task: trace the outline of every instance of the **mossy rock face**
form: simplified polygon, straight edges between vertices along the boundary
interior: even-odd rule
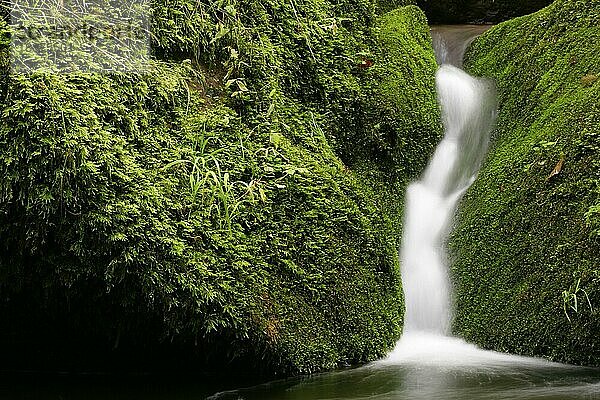
[[[532,13],[550,4],[553,0],[529,0],[525,1],[521,0],[419,0],[417,3],[426,13],[429,19],[432,24],[479,23],[496,23],[520,16]]]
[[[287,374],[312,372],[375,359],[388,351],[400,334],[403,310],[397,250],[400,241],[402,196],[406,183],[420,171],[440,136],[439,114],[435,101],[434,75],[436,67],[424,15],[413,5],[378,19],[375,1],[272,1],[221,2],[224,8],[198,2],[205,19],[175,12],[179,3],[156,8],[156,19],[172,11],[180,17],[157,27],[155,48],[162,61],[154,60],[143,74],[39,73],[1,75],[0,170],[0,311],[3,316],[0,343],[5,368],[136,369],[231,371],[235,366],[257,372]]]
[[[579,364],[600,365],[600,260],[600,213],[600,84],[596,78],[600,62],[600,2],[560,0],[540,12],[498,25],[476,40],[466,57],[466,67],[473,73],[495,79],[499,88],[500,111],[494,145],[477,181],[467,194],[450,245],[454,258],[453,276],[457,286],[457,309],[455,331],[467,339],[488,348],[522,354],[544,356],[560,361]]]

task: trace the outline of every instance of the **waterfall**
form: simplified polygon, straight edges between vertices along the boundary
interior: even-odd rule
[[[439,27],[432,30],[437,59],[441,66],[437,73],[436,80],[438,100],[441,108],[445,133],[421,179],[408,187],[406,197],[404,233],[400,254],[402,279],[406,307],[403,335],[390,355],[376,364],[381,365],[402,365],[411,364],[434,367],[499,370],[503,368],[552,366],[544,360],[516,356],[483,350],[458,338],[449,336],[451,320],[451,286],[448,274],[449,262],[444,248],[461,197],[474,181],[486,153],[497,112],[495,86],[489,81],[472,77],[461,69],[463,54],[469,43],[487,27],[463,26],[459,27]],[[414,385],[419,386],[420,379],[430,379],[417,374]]]
[[[467,44],[480,32],[475,31],[470,34],[452,35],[453,31],[448,35],[434,31],[434,43],[438,60],[442,65],[436,75],[437,95],[442,112],[445,134],[421,179],[408,187],[406,197],[404,234],[401,250],[402,280],[406,307],[403,338],[427,335],[448,336],[451,320],[451,286],[448,275],[448,259],[444,248],[460,198],[474,181],[487,150],[496,112],[496,96],[493,84],[486,80],[474,78],[459,68]]]

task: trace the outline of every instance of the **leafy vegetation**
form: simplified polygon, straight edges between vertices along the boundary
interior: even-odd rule
[[[563,310],[567,318],[571,323],[571,319],[569,315],[570,310],[576,313],[580,312],[579,311],[579,299],[582,293],[586,299],[591,311],[593,311],[593,307],[590,302],[589,297],[586,291],[580,288],[581,279],[578,279],[575,285],[568,289],[562,292],[563,302]]]
[[[598,333],[600,329],[600,263],[599,207],[600,201],[600,83],[596,78],[600,62],[600,1],[557,0],[549,7],[534,14],[498,25],[477,39],[467,55],[467,67],[473,73],[494,78],[498,85],[501,106],[494,147],[477,181],[466,196],[451,243],[455,259],[453,273],[457,286],[458,313],[455,322],[455,330],[470,340],[489,348],[523,354],[547,356],[555,360],[599,366],[600,348]],[[497,326],[502,326],[502,334],[498,334]]]
[[[401,326],[402,301],[397,254],[403,193],[406,182],[419,172],[441,133],[434,91],[435,64],[424,14],[412,5],[378,18],[376,12],[397,6],[400,2],[302,0],[210,1],[171,0],[154,4],[154,59],[140,73],[54,73],[44,69],[28,75],[9,73],[8,28],[3,25],[0,142],[0,312],[3,316],[0,344],[6,363],[96,367],[101,359],[112,369],[119,357],[138,368],[160,366],[164,369],[247,366],[271,373],[304,373],[371,360],[383,354],[397,339]]]

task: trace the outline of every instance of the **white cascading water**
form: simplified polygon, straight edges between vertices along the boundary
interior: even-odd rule
[[[438,56],[442,53],[441,61],[446,61],[439,70],[436,77],[438,100],[441,105],[445,134],[421,180],[409,186],[406,197],[404,236],[401,252],[402,276],[406,307],[404,332],[425,332],[443,335],[448,333],[451,317],[450,283],[448,277],[448,269],[444,246],[460,198],[473,182],[487,149],[496,111],[495,94],[492,84],[485,80],[477,79],[451,64],[457,64],[457,60],[444,60],[447,53],[444,40],[436,40]]]
[[[452,362],[469,355],[471,361],[481,364],[482,360],[491,358],[497,361],[505,356],[495,353],[484,352],[458,339],[448,337],[451,320],[451,289],[445,245],[458,204],[462,196],[475,179],[488,147],[490,134],[494,124],[497,106],[494,85],[489,81],[472,77],[461,69],[464,50],[468,44],[482,29],[465,34],[464,30],[457,32],[444,30],[444,34],[433,31],[434,45],[440,68],[436,77],[438,100],[441,107],[445,132],[444,138],[437,148],[421,180],[410,185],[406,197],[404,236],[401,250],[402,280],[406,306],[403,336],[392,353],[385,362]]]

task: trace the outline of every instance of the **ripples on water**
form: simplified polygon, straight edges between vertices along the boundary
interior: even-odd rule
[[[414,400],[496,400],[531,399],[541,400],[600,399],[600,370],[551,363],[541,359],[520,357],[481,350],[458,339],[419,335],[415,337],[404,337],[394,352],[387,359],[356,369],[319,375],[308,378],[285,380],[236,391],[218,393],[208,398],[212,400]]]

